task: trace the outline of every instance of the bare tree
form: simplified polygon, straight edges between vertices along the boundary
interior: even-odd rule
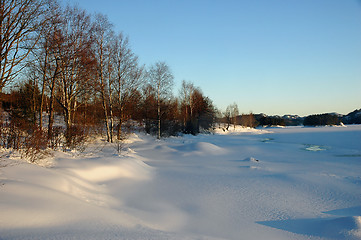
[[[228,105],[224,114],[226,121],[227,125],[226,129],[228,130],[229,126],[233,123],[235,129],[237,122],[237,117],[239,114],[238,105],[235,103]]]
[[[44,13],[46,2],[42,0],[2,0],[0,2],[0,93],[8,83],[12,81],[25,66],[24,61],[30,53],[37,42],[40,35],[35,33],[39,30],[46,20]]]
[[[245,127],[250,127],[252,128],[256,126],[256,121],[254,116],[252,112],[248,113],[250,114],[242,114],[241,119],[241,120],[240,124]]]
[[[172,94],[173,76],[168,65],[164,62],[158,62],[151,66],[148,73],[149,80],[152,87],[153,86],[156,91],[157,105],[158,130],[158,133],[157,138],[160,139],[161,135],[161,116],[162,112],[161,105],[161,101],[165,100],[171,96]]]
[[[237,117],[239,114],[238,105],[235,103],[234,102],[231,106],[231,113],[232,121],[234,126],[234,130],[235,129],[237,122]]]
[[[48,62],[48,70],[46,73],[50,74],[48,80],[47,78],[47,83],[49,90],[49,110],[48,133],[48,139],[52,139],[53,137],[54,110],[56,84],[60,73],[60,47],[56,47],[60,45],[61,45],[60,34],[59,36],[59,31],[56,31],[56,27],[53,32],[48,36],[49,40],[49,46],[53,46],[49,48],[50,52],[51,57]],[[45,80],[44,78],[43,81]]]
[[[157,119],[157,107],[156,92],[153,86],[152,86],[148,83],[143,86],[142,91],[141,118],[144,122],[145,130],[145,132],[149,134],[152,132],[153,124],[154,120]]]
[[[57,100],[64,112],[64,117],[67,129],[72,126],[72,116],[75,112],[78,106],[77,98],[91,89],[93,81],[93,69],[94,63],[93,55],[91,51],[91,42],[92,44],[90,17],[84,10],[81,10],[76,7],[67,7],[64,12],[64,17],[57,35],[56,47],[57,61],[60,73],[58,78],[57,85],[59,93]]]
[[[56,62],[57,60],[55,48],[57,39],[57,28],[59,27],[61,11],[60,6],[56,1],[49,1],[47,6],[47,10],[45,14],[45,18],[49,21],[46,21],[38,31],[39,36],[39,40],[35,46],[31,54],[32,58],[28,65],[35,73],[41,92],[41,99],[39,109],[39,128],[42,129],[43,119],[43,113],[45,106],[46,102],[46,90],[48,86],[50,89],[50,98],[53,102],[54,91],[52,86],[58,73],[59,68],[55,66],[57,66]],[[49,108],[51,116],[53,112],[53,103]],[[48,122],[52,127],[52,120]],[[48,129],[51,131],[51,128]]]
[[[143,82],[143,76],[144,68],[139,66],[138,62],[138,58],[131,50],[129,46],[129,42],[127,37],[125,37],[120,32],[114,39],[111,49],[112,65],[114,69],[114,78],[116,78],[112,82],[111,88],[115,89],[116,94],[117,98],[117,108],[119,112],[118,117],[118,123],[117,134],[118,146],[121,140],[122,136],[122,131],[121,127],[124,120],[124,110],[129,99],[131,99],[137,94],[140,87]],[[120,149],[118,148],[118,152]]]
[[[111,86],[112,77],[113,71],[111,60],[110,46],[113,39],[113,35],[112,26],[105,15],[97,14],[95,20],[93,28],[94,36],[94,51],[97,64],[96,71],[97,69],[97,78],[104,112],[105,122],[107,137],[107,142],[113,142],[113,113],[112,109],[113,99],[113,92]]]
[[[196,89],[193,84],[193,83],[183,80],[182,83],[180,93],[180,97],[181,103],[184,109],[184,124],[183,122],[184,127],[186,127],[188,122],[193,118],[193,110],[194,106],[193,101],[193,96],[194,92]]]
[[[224,113],[223,114],[225,118],[226,124],[227,124],[226,129],[228,131],[230,125],[232,120],[232,112],[231,107],[232,106],[228,105]]]

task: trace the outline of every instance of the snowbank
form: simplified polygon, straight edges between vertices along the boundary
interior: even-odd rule
[[[215,135],[216,134],[227,135],[248,134],[259,134],[270,133],[270,131],[262,129],[258,129],[254,128],[239,126],[238,124],[235,128],[232,124],[228,129],[227,131],[227,129],[223,127],[219,127],[214,130]]]

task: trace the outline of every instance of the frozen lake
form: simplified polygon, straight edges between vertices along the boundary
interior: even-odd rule
[[[238,129],[213,135],[186,136],[156,141],[153,137],[142,134],[131,135],[123,155],[118,157],[114,146],[104,145],[99,141],[90,145],[85,153],[81,154],[57,152],[52,160],[52,166],[47,168],[25,163],[20,160],[6,160],[8,166],[0,168],[0,239],[361,239],[361,126],[305,128],[300,127],[253,129]]]

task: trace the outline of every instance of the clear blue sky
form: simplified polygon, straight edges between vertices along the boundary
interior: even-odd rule
[[[141,63],[148,65],[164,60],[170,66],[175,77],[175,94],[182,80],[190,81],[203,90],[204,94],[210,97],[219,109],[224,110],[229,103],[237,102],[240,112],[247,113],[251,110],[255,113],[278,114],[298,114],[302,116],[315,113],[332,112],[346,113],[361,108],[361,0],[355,0],[191,0],[62,0],[72,4],[76,3],[90,13],[99,12],[105,14],[114,25],[115,31],[124,33],[129,36],[132,49],[139,56]]]

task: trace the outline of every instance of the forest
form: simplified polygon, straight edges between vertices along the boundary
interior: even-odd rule
[[[307,116],[304,120],[303,124],[306,126],[316,126],[333,125],[339,125],[341,122],[340,118],[337,115],[333,114],[316,114],[318,115],[313,115]]]
[[[26,1],[6,0],[1,3],[0,40],[1,65],[0,70],[0,99],[2,104],[0,142],[1,147],[22,150],[29,155],[35,154],[48,147],[55,149],[61,146],[65,148],[76,148],[83,145],[88,136],[100,134],[105,136],[107,142],[116,142],[120,146],[129,129],[141,126],[147,133],[155,135],[158,139],[165,136],[175,135],[181,132],[196,134],[213,126],[217,110],[210,99],[203,94],[202,90],[191,82],[183,80],[178,97],[173,96],[174,77],[170,67],[166,62],[159,61],[149,66],[141,65],[136,54],[131,49],[128,37],[120,32],[115,32],[112,24],[104,14],[91,15],[81,8],[69,5],[65,7],[55,0],[32,0]],[[62,116],[64,124],[59,126],[55,120],[57,116]]]

